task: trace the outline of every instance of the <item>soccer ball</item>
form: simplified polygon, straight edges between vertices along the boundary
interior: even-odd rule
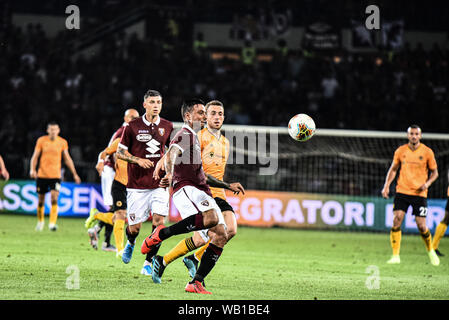
[[[302,142],[309,140],[314,135],[316,128],[314,120],[310,116],[301,113],[296,115],[290,119],[288,126],[288,130],[289,134],[294,140]]]

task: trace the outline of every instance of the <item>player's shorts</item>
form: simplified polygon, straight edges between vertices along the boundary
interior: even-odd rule
[[[401,193],[396,193],[394,200],[394,205],[393,210],[401,210],[406,212],[411,205],[413,209],[412,214],[416,216],[423,217],[427,217],[427,198],[422,197],[403,194]]]
[[[213,198],[222,212],[227,211],[232,211],[234,214],[234,210],[232,206],[225,200],[221,198],[217,197]]]
[[[113,183],[115,175],[115,172],[113,168],[107,165],[105,165],[103,169],[103,171],[101,175],[101,187],[102,191],[103,201],[106,206],[112,206],[113,204],[113,198],[111,194],[112,183]]]
[[[126,210],[127,208],[127,193],[126,186],[116,180],[114,180],[112,184],[111,192],[113,200],[113,210],[114,212],[118,210]]]
[[[219,221],[218,224],[222,224],[226,227],[225,221],[221,211],[215,200],[210,196],[203,191],[193,186],[185,186],[172,195],[173,202],[180,214],[183,219],[193,215],[213,209],[217,212]],[[209,241],[208,233],[209,229],[197,230],[205,242]]]
[[[61,179],[55,179],[37,178],[36,181],[36,190],[38,194],[45,194],[50,191],[52,190],[59,191],[60,189],[61,183]]]
[[[128,207],[127,212],[128,224],[133,225],[147,221],[151,212],[153,214],[157,214],[166,217],[169,211],[169,192],[164,188],[157,188],[155,189],[147,190],[131,189],[127,189],[127,205]]]

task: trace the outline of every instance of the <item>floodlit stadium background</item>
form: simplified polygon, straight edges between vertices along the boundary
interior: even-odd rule
[[[395,149],[405,142],[405,129],[414,122],[423,128],[424,142],[435,151],[441,177],[430,188],[428,225],[432,232],[443,216],[448,182],[449,135],[447,135],[449,70],[448,10],[436,10],[424,4],[407,5],[406,1],[380,1],[381,30],[368,31],[365,27],[367,1],[150,1],[51,1],[27,1],[1,2],[2,62],[0,66],[0,150],[11,176],[11,182],[0,182],[0,211],[34,214],[37,201],[33,183],[28,176],[30,159],[36,139],[45,133],[46,123],[52,120],[59,122],[62,136],[68,140],[72,157],[84,185],[72,185],[70,172],[66,172],[60,199],[60,216],[86,216],[91,206],[101,205],[99,179],[94,167],[99,152],[104,149],[114,131],[121,125],[124,110],[133,107],[142,112],[143,93],[150,88],[160,91],[164,98],[161,116],[176,123],[181,121],[179,107],[183,98],[197,96],[205,100],[220,99],[226,107],[225,129],[267,138],[267,145],[277,151],[269,157],[279,165],[275,175],[260,175],[259,170],[265,166],[256,155],[256,163],[248,163],[252,153],[248,144],[231,152],[245,156],[246,164],[229,164],[225,180],[239,181],[250,191],[246,197],[230,197],[230,203],[235,207],[241,224],[253,225],[386,231],[391,227],[391,200],[380,199],[380,192]],[[289,138],[285,129],[290,118],[297,113],[306,113],[314,119],[318,128],[316,136],[306,143],[297,143]],[[80,29],[66,29],[67,5],[77,5],[80,10]],[[255,60],[242,59],[248,38],[256,52]],[[408,215],[403,231],[417,233],[413,218]]]

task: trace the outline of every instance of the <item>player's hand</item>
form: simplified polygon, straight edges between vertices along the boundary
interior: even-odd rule
[[[160,171],[165,171],[165,160],[163,156],[157,163],[155,169],[153,173],[153,177],[155,180],[159,180],[160,178],[159,173],[160,175]]]
[[[245,191],[243,187],[240,183],[236,182],[234,183],[230,183],[229,187],[229,191],[230,190],[234,192],[234,194],[239,194],[241,191],[244,196],[245,192]]]
[[[429,186],[428,186],[427,182],[425,183],[420,187],[419,186],[418,191],[422,192],[423,191],[427,190]]]
[[[37,177],[37,172],[35,170],[31,170],[30,172],[30,176],[32,179],[36,179]]]
[[[98,162],[95,168],[97,171],[100,177],[101,177],[104,167],[104,162]]]
[[[172,175],[167,173],[161,180],[159,186],[163,188],[166,188],[171,186],[172,180]]]
[[[6,182],[7,180],[8,182],[10,175],[9,177],[9,173],[6,169],[0,173],[2,174],[2,175]]]
[[[381,192],[381,193],[383,197],[383,198],[388,199],[389,197],[389,186],[388,188],[384,187]]]
[[[74,180],[76,184],[80,184],[81,182],[81,181],[80,177],[76,174],[74,176]]]
[[[137,164],[141,167],[147,169],[152,168],[150,167],[154,167],[154,163],[151,161],[147,159],[138,158],[140,159],[138,161],[137,159]]]

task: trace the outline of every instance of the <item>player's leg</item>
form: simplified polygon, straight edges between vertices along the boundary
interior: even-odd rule
[[[415,215],[415,221],[426,248],[431,264],[438,267],[440,261],[434,250],[432,246],[432,239],[430,231],[426,224],[427,210],[428,212],[427,203],[427,199],[422,197],[414,197],[413,202],[413,215]]]
[[[37,219],[38,221],[36,227],[36,231],[42,231],[44,227],[44,223],[45,219],[44,220],[45,214],[45,193],[38,193],[38,198],[37,215]]]
[[[126,210],[120,209],[119,209],[115,211],[114,216],[113,223],[114,221],[113,231],[116,247],[117,253],[117,257],[122,257],[124,248],[124,229],[126,217]]]
[[[123,263],[129,263],[131,259],[135,245],[135,241],[140,231],[143,222],[147,220],[149,216],[150,206],[149,208],[150,200],[150,193],[147,191],[143,191],[127,190],[127,213],[128,225],[125,231],[127,237],[127,241],[123,252],[122,259]]]
[[[202,284],[207,276],[213,268],[221,255],[224,247],[227,242],[227,238],[226,227],[223,216],[219,213],[221,217],[219,223],[214,227],[209,230],[211,236],[211,240],[204,253],[202,257],[201,262],[196,273],[191,281],[186,285],[185,291],[194,293],[209,294],[212,293],[205,290]]]
[[[144,254],[148,253],[153,247],[169,237],[176,235],[204,229],[208,229],[213,227],[218,224],[219,220],[218,214],[215,208],[216,207],[215,200],[203,191],[191,186],[186,186],[177,191],[173,196],[173,201],[180,214],[183,219],[168,227],[164,227],[163,225],[158,226],[151,235],[146,238],[142,244],[141,251]]]
[[[49,221],[49,228],[52,232],[57,230],[57,226],[56,224],[58,216],[58,205],[59,189],[60,183],[56,182],[54,186],[54,189],[50,190],[51,196],[51,205]]]
[[[445,233],[449,224],[449,198],[446,203],[445,215],[443,219],[438,225],[435,231],[433,242],[433,247],[438,256],[444,256],[439,250],[439,244]]]
[[[393,210],[393,226],[390,231],[390,242],[392,250],[392,258],[386,263],[393,264],[400,264],[400,252],[401,240],[402,236],[401,227],[403,220],[405,216],[405,210]]]

